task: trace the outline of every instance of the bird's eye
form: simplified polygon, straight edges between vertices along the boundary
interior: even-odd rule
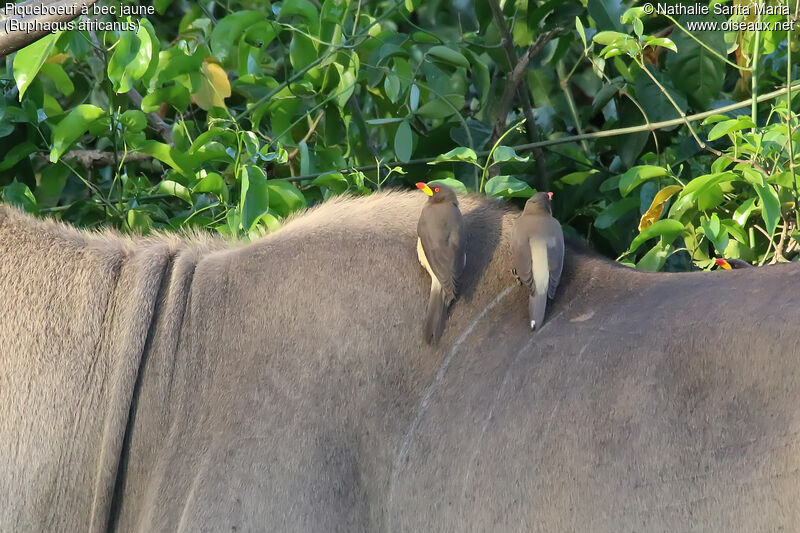
[[[440,190],[440,188],[439,187],[435,187],[434,190],[434,192],[439,192]]]

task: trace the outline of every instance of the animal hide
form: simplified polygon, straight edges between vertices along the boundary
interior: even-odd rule
[[[135,239],[84,233],[0,207],[0,493],[0,530],[111,529],[122,531],[270,530],[275,531],[756,531],[793,530],[800,521],[800,428],[797,336],[791,327],[800,315],[800,301],[792,290],[800,276],[795,264],[714,273],[648,274],[629,269],[568,246],[562,281],[543,328],[532,336],[527,323],[527,293],[512,282],[508,236],[517,211],[475,196],[460,199],[468,237],[466,272],[439,346],[428,347],[419,336],[430,281],[417,260],[415,225],[425,199],[414,193],[383,193],[364,198],[339,198],[295,217],[274,233],[248,246],[170,237]]]

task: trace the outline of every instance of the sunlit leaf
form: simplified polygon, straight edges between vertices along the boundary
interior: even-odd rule
[[[536,192],[527,183],[512,176],[497,176],[488,180],[485,185],[484,190],[487,195],[506,198],[515,197],[528,198]]]
[[[45,61],[52,51],[61,33],[61,31],[56,33],[47,35],[20,50],[16,52],[13,62],[13,73],[19,93],[19,100],[22,101],[22,98]]]
[[[664,243],[670,243],[684,231],[684,224],[676,220],[670,219],[663,219],[655,222],[644,230],[634,238],[629,248],[629,252],[633,252],[642,244],[648,240],[657,237],[661,237]]]
[[[74,142],[84,134],[88,129],[90,124],[99,118],[105,115],[105,111],[95,106],[88,104],[81,104],[70,111],[68,115],[52,128],[52,148],[50,154],[50,161],[54,163],[59,159],[70,146]]]
[[[649,208],[642,216],[639,223],[638,228],[640,232],[650,226],[661,217],[666,203],[672,196],[684,188],[680,185],[670,185],[658,191],[655,196]]]

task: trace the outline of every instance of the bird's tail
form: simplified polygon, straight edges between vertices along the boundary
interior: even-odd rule
[[[541,328],[544,321],[547,298],[547,292],[538,291],[534,294],[529,296],[529,305],[528,305],[530,321],[531,330]]]
[[[431,286],[431,290],[428,302],[423,332],[425,342],[429,344],[436,344],[439,340],[443,332],[445,323],[448,304],[444,291],[439,283],[433,282]]]
[[[533,278],[534,294],[529,297],[529,312],[530,326],[532,330],[541,328],[544,322],[549,286],[549,271],[548,252],[546,242],[542,239],[533,239],[530,241],[533,267]]]

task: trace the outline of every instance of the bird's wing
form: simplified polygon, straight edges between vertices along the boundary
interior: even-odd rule
[[[528,229],[528,221],[526,215],[521,215],[515,222],[512,231],[512,239],[511,243],[512,247],[513,263],[515,274],[524,287],[526,287],[533,292],[533,279],[530,242],[529,241],[530,237]]]
[[[563,267],[564,247],[564,243],[563,232],[559,223],[556,219],[552,219],[553,223],[547,239],[547,250],[549,275],[548,298],[554,298],[556,290],[560,282]]]
[[[455,210],[442,211],[438,217],[425,216],[432,213],[423,213],[418,224],[418,234],[422,247],[431,269],[447,293],[454,296],[456,288],[456,278],[463,268],[463,223],[457,207],[453,206]]]

